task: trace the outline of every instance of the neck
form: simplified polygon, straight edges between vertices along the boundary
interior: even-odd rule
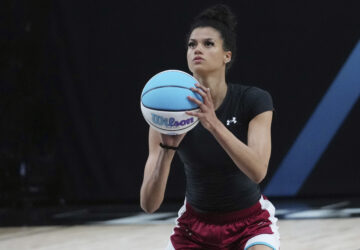
[[[225,73],[221,74],[208,74],[206,75],[194,74],[194,77],[198,80],[200,84],[208,88],[210,88],[212,99],[214,104],[215,110],[220,106],[224,99],[226,95],[227,89],[227,85],[225,79]]]

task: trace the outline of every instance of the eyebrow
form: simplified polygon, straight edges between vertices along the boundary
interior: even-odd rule
[[[203,41],[214,40],[213,38],[207,38],[203,39],[199,39]],[[190,39],[188,40],[190,41],[197,41],[197,40],[192,38]]]

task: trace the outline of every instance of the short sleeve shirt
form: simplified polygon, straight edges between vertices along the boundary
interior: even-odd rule
[[[188,203],[199,210],[208,211],[234,211],[249,207],[257,202],[260,198],[261,194],[259,185],[246,176],[236,165],[212,135],[199,123],[196,127],[187,133],[180,145],[178,152],[180,158],[184,165],[186,180],[186,199]],[[266,91],[256,87],[248,86],[237,84],[228,84],[227,92],[222,104],[216,111],[217,118],[239,139],[247,145],[247,135],[249,122],[257,115],[264,112],[273,110],[273,103],[270,94]]]

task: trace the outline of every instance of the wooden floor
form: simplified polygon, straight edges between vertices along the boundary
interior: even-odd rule
[[[166,223],[164,224],[146,224],[142,225],[136,224],[104,225],[70,226],[23,227],[7,227],[0,228],[0,250],[25,250],[29,249],[50,250],[96,250],[115,249],[130,250],[135,249],[148,250],[164,249],[167,244],[169,236],[172,233],[173,223]],[[279,223],[281,238],[281,249],[298,250],[318,249],[335,250],[360,250],[360,218],[347,218],[345,219],[321,219],[313,220],[309,219],[301,220],[280,220]]]

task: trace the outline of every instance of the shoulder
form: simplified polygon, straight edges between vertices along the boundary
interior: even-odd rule
[[[257,115],[266,111],[274,111],[272,97],[268,91],[256,86],[248,85],[240,85],[235,87],[236,88],[241,92],[241,104],[246,118],[248,122],[249,121],[253,119]]]
[[[229,85],[230,91],[231,91],[233,95],[240,95],[245,99],[251,99],[256,98],[254,99],[263,98],[270,98],[271,100],[271,96],[270,93],[266,90],[263,89],[256,86],[242,84],[238,84],[230,83]]]
[[[243,96],[251,86],[241,84],[233,83],[229,83],[228,86],[230,94],[234,96]]]
[[[246,95],[253,96],[270,96],[270,93],[268,91],[256,86],[247,86],[246,93]]]

